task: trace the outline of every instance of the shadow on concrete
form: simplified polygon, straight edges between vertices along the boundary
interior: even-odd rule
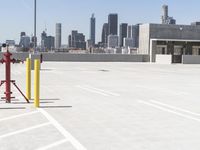
[[[24,107],[2,107],[4,108],[0,108],[0,110],[9,110],[22,109],[27,109]]]
[[[109,72],[109,70],[102,69],[100,70],[97,71],[105,72]]]
[[[72,106],[40,106],[40,108],[72,108]]]
[[[12,104],[33,104],[35,102],[26,103],[28,102],[12,102]],[[53,102],[49,102],[45,101],[47,102],[39,102],[42,103],[46,104],[49,103],[55,103]]]
[[[17,99],[11,99],[11,103],[13,101],[20,101]],[[6,101],[1,99],[0,102],[4,102]]]
[[[41,71],[52,71],[54,69],[41,69]]]
[[[57,98],[54,98],[48,99],[49,98],[45,99],[40,99],[40,101],[57,101],[61,99]],[[35,99],[30,99],[33,100]]]

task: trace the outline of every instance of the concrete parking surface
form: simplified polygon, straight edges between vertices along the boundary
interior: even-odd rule
[[[2,99],[0,102],[0,150],[94,150],[199,150],[200,148],[200,117],[200,91],[200,65],[163,65],[144,63],[99,63],[95,62],[91,63],[67,62],[46,62],[42,64],[41,77],[41,107],[37,109],[33,107],[33,99],[29,105],[18,92],[12,86],[13,96],[17,97],[8,105]],[[25,64],[14,64],[12,67],[12,77],[23,91],[25,91]],[[4,65],[0,65],[0,79],[4,79]],[[0,88],[0,95],[3,96],[4,86]]]

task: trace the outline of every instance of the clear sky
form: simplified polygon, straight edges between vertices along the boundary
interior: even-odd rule
[[[118,13],[119,19],[119,23],[125,22],[130,24],[145,23],[160,23],[161,13],[161,6],[165,4],[169,5],[169,16],[173,16],[177,20],[177,24],[189,24],[194,21],[200,20],[200,0],[37,0],[38,6],[38,24],[37,35],[40,41],[40,35],[46,26],[48,35],[55,36],[55,23],[59,22],[62,23],[62,44],[67,44],[67,38],[71,31],[75,29],[85,34],[87,40],[89,37],[89,19],[92,13],[95,13],[96,21],[96,39],[100,41],[102,27],[103,23],[107,22],[107,17],[109,13]],[[0,30],[0,42],[3,42],[7,39],[14,39],[17,43],[19,40],[20,32],[25,31],[30,37],[33,32],[33,8],[34,0],[1,0],[1,4],[0,15],[1,19]]]

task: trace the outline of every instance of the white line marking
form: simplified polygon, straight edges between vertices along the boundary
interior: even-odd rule
[[[108,94],[98,91],[88,88],[80,86],[75,86],[77,87],[90,92],[100,94],[104,96],[110,96]]]
[[[171,90],[159,87],[159,88],[154,87],[150,87],[138,85],[134,87],[143,88],[149,90],[158,91],[158,90],[162,92],[169,93],[176,95],[191,95],[189,93],[178,91],[175,92]]]
[[[51,115],[47,113],[44,109],[38,108],[38,109],[51,123],[52,124],[56,127],[54,128],[57,128],[57,131],[58,129],[60,133],[69,141],[70,141],[73,146],[78,150],[88,150],[80,143],[78,143],[80,142],[76,140],[69,132],[65,130],[65,128],[56,121]]]
[[[148,105],[161,110],[164,111],[172,113],[177,115],[191,120],[196,120],[194,121],[200,122],[200,119],[193,117],[191,117],[191,116],[180,113],[166,108],[164,108],[155,104],[154,104],[147,102],[143,101],[139,101],[139,102],[144,104],[147,105]]]
[[[47,150],[51,148],[55,147],[64,143],[68,141],[67,139],[63,139],[65,140],[61,140],[57,142],[56,142],[44,147],[37,149],[38,150]]]
[[[3,121],[9,120],[17,118],[26,116],[31,115],[36,113],[40,113],[37,111],[33,111],[31,112],[22,114],[9,117],[0,119],[0,122]]]
[[[120,96],[120,94],[111,92],[110,91],[106,91],[102,89],[96,88],[89,85],[84,86],[98,91],[103,92],[107,94],[109,94],[113,96]]]
[[[45,123],[38,125],[27,128],[20,130],[9,133],[2,135],[0,135],[0,139],[4,138],[18,134],[32,130],[45,126],[49,125],[52,123],[48,122],[46,123]]]
[[[200,116],[200,114],[198,113],[192,112],[188,110],[180,108],[173,106],[163,103],[153,100],[151,100],[151,102],[159,105],[167,107],[173,109],[184,112],[190,114],[197,116]]]

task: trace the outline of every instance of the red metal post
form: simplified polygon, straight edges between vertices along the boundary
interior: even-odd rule
[[[10,66],[11,60],[11,56],[12,54],[7,51],[4,55],[5,57],[4,58],[6,67],[4,68],[6,69],[5,74],[6,79],[5,86],[6,90],[5,93],[6,97],[5,98],[7,103],[10,103],[11,101],[11,93],[12,95],[11,88],[11,84],[10,79],[11,81],[10,68],[11,70]]]
[[[14,80],[11,80],[11,63],[15,63],[18,61],[14,59],[11,59],[12,54],[8,51],[8,47],[7,46],[7,51],[4,55],[4,58],[1,60],[0,61],[1,63],[5,63],[5,80],[1,81],[0,86],[2,86],[5,82],[5,91],[6,89],[5,93],[4,91],[5,97],[2,98],[6,100],[6,103],[11,103],[11,99],[15,97],[11,97],[12,92],[11,91],[11,84],[12,82],[17,89],[22,95],[26,100],[29,104],[29,101],[22,92],[16,84]]]

